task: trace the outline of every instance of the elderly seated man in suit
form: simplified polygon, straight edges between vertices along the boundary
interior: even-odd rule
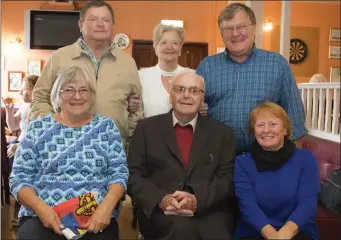
[[[173,109],[168,113],[151,117],[140,121],[137,126],[131,144],[128,159],[128,165],[130,173],[130,178],[128,186],[128,192],[138,207],[137,215],[140,231],[146,240],[153,239],[163,240],[170,239],[180,240],[185,239],[196,240],[231,239],[233,224],[233,217],[229,207],[228,200],[233,194],[233,187],[232,178],[234,162],[235,140],[232,129],[228,126],[209,117],[198,115],[199,109],[204,99],[205,86],[203,77],[191,72],[186,72],[177,76],[171,84],[170,89],[170,99]]]

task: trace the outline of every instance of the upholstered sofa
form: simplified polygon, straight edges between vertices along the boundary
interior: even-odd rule
[[[320,173],[320,180],[322,184],[325,181],[329,172],[334,169],[340,168],[340,143],[333,142],[307,135],[302,140],[302,147],[311,151],[314,153],[318,161],[318,165]],[[318,213],[316,219],[316,223],[318,224],[320,233],[320,240],[332,240],[341,239],[341,221],[340,217],[330,211],[320,203],[318,205]]]

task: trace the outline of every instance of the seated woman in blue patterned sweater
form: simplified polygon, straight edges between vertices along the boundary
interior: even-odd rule
[[[250,133],[254,134],[255,139],[249,152],[237,157],[235,163],[234,181],[235,191],[239,204],[241,218],[236,228],[235,239],[273,239],[318,240],[318,230],[314,220],[317,213],[317,200],[320,189],[319,172],[316,159],[311,151],[296,148],[294,143],[290,139],[293,127],[285,110],[275,103],[265,102],[257,107],[250,113],[249,120]]]
[[[129,174],[126,163],[126,157],[118,129],[112,119],[90,113],[95,97],[95,85],[80,67],[71,67],[59,75],[55,82],[51,92],[51,100],[55,113],[47,115],[31,122],[28,127],[27,134],[18,147],[13,166],[10,182],[11,191],[14,196],[22,205],[19,214],[20,221],[17,235],[18,239],[65,239],[60,229],[62,227],[60,219],[52,207],[70,199],[89,192],[97,192],[99,205],[86,225],[88,232],[82,239],[119,239],[118,232],[118,227],[116,219],[118,214],[115,208],[125,191]]]

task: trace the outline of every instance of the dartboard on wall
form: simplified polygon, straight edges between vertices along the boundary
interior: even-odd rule
[[[303,40],[296,38],[294,38],[290,40],[290,63],[292,64],[296,64],[300,63],[304,61],[307,55],[308,49],[306,44]]]

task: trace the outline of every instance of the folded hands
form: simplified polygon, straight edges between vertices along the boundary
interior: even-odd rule
[[[165,215],[182,216],[190,217],[193,216],[197,208],[197,200],[194,194],[182,191],[176,191],[172,194],[169,194],[164,197],[160,203],[159,206],[163,211]]]

